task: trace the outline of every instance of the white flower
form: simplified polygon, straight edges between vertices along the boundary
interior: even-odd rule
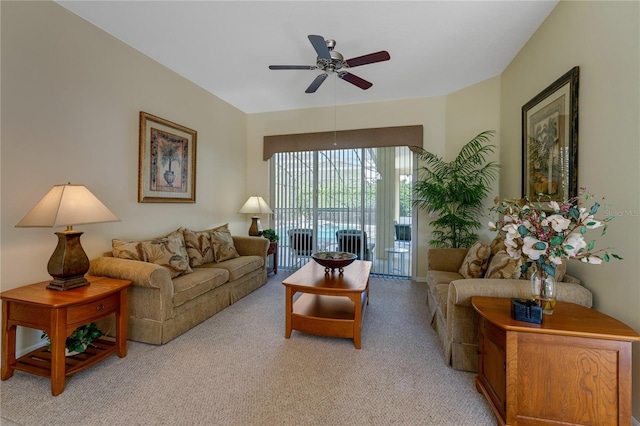
[[[518,227],[515,223],[511,223],[506,225],[501,229],[507,234],[505,236],[506,240],[512,240],[519,237]]]
[[[586,226],[589,229],[594,229],[598,228],[602,226],[602,222],[594,219],[593,218],[592,216],[587,217]]]
[[[488,226],[489,230],[494,231],[498,230],[497,229],[497,227],[495,223],[490,221],[489,223],[488,221]]]
[[[568,237],[563,245],[564,250],[567,252],[568,257],[575,257],[579,252],[581,250],[587,246],[587,244],[584,239],[583,235],[579,233],[571,233]]]
[[[589,264],[593,264],[597,265],[602,263],[602,259],[596,256],[588,256],[586,259],[586,260]]]
[[[516,241],[512,240],[505,240],[504,243],[506,247],[507,252],[511,258],[518,259],[521,257],[521,252]]]
[[[549,204],[550,208],[552,208],[555,212],[559,211],[560,208],[558,203],[555,201],[551,201]]]
[[[527,255],[529,259],[534,261],[538,260],[541,256],[545,254],[548,247],[548,243],[540,241],[535,238],[528,236],[524,238],[523,243],[522,252]],[[544,245],[544,249],[540,250],[535,248],[534,245],[539,244],[537,243],[541,243]]]
[[[552,254],[550,254],[549,257],[550,261],[556,265],[561,265],[562,263],[562,257],[556,256]]]
[[[558,233],[562,232],[568,228],[572,221],[558,214],[554,214],[547,218],[548,224]]]

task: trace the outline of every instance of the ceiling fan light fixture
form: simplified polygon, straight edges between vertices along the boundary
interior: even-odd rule
[[[308,38],[317,54],[316,66],[284,65],[272,65],[268,68],[274,70],[293,69],[297,70],[302,69],[318,69],[324,72],[318,75],[311,84],[305,91],[305,93],[314,93],[324,81],[329,73],[338,73],[338,77],[364,90],[370,88],[373,84],[359,77],[345,71],[338,71],[344,68],[349,68],[389,60],[391,55],[386,51],[381,51],[353,58],[345,61],[343,55],[333,50],[337,44],[335,40],[329,39],[325,40],[324,37],[317,35],[309,35]]]

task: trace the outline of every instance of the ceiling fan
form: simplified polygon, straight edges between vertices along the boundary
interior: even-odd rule
[[[307,93],[314,93],[326,79],[330,73],[336,73],[338,77],[364,90],[369,88],[374,84],[342,69],[390,60],[390,54],[386,51],[381,51],[345,60],[341,54],[333,49],[336,44],[335,40],[330,39],[326,40],[322,36],[316,35],[309,35],[308,38],[318,55],[316,65],[307,66],[305,65],[270,65],[268,69],[275,70],[320,70],[324,72],[317,76],[305,91]]]

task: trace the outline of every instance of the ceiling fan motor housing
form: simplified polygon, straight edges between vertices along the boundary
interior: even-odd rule
[[[333,50],[336,44],[335,40],[329,39],[325,40],[329,53],[331,60],[318,56],[316,66],[323,71],[328,72],[334,72],[348,66],[344,61],[343,55],[338,52]]]

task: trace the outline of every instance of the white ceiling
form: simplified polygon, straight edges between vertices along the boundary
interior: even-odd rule
[[[500,74],[556,5],[558,1],[199,1],[86,1],[57,1],[61,5],[246,113],[252,113],[445,95]],[[336,48],[346,59],[387,49],[391,57],[389,61],[352,68],[350,72],[373,83],[373,88],[363,90],[337,78],[327,79],[314,95],[303,92],[320,71],[314,70],[269,70],[268,65],[315,65],[316,54],[307,37],[310,33],[336,40]]]

